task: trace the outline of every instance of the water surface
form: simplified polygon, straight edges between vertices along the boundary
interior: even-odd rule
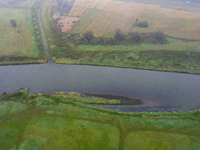
[[[97,66],[77,65],[66,65],[47,63],[46,64],[30,65],[6,66],[0,66],[0,93],[5,92],[13,92],[23,88],[28,87],[30,92],[44,92],[65,91],[67,92],[72,91],[81,93],[104,94],[124,96],[142,100],[145,104],[141,106],[131,106],[131,107],[139,110],[142,108],[149,108],[147,110],[153,106],[155,111],[162,110],[181,110],[188,110],[195,109],[200,107],[200,93],[199,89],[200,85],[200,75],[187,74],[155,71],[132,69]]]

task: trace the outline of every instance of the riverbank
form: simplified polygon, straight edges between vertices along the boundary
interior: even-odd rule
[[[174,149],[181,150],[189,148],[198,149],[200,138],[200,111],[198,110],[191,111],[154,113],[152,112],[130,113],[118,112],[95,107],[69,99],[61,98],[60,96],[36,93],[28,93],[26,89],[13,93],[3,93],[0,97],[1,101],[0,106],[0,123],[0,148],[3,149],[19,148],[30,149],[49,149],[50,147],[54,149],[58,148],[62,150],[69,148],[72,149],[98,149],[103,150],[107,149],[120,150],[145,149],[149,148],[154,149]]]

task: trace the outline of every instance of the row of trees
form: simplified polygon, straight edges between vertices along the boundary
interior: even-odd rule
[[[147,41],[151,42],[156,43],[164,44],[165,40],[165,36],[163,32],[161,31],[145,34],[143,34],[139,32],[131,32],[127,37],[122,33],[120,29],[117,29],[115,33],[114,37],[107,37],[101,36],[97,38],[95,38],[92,31],[86,31],[82,34],[83,36],[84,37],[79,37],[76,41],[76,43],[77,45],[82,44],[98,44],[109,45],[113,45],[119,43],[119,42],[125,40],[123,41],[128,41],[134,43],[138,43],[142,42]]]

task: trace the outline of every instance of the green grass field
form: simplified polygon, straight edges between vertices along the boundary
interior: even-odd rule
[[[45,62],[45,61],[44,57],[40,57],[43,50],[42,48],[38,48],[38,40],[35,34],[35,29],[32,27],[34,27],[32,23],[32,14],[31,9],[32,5],[37,1],[33,1],[30,5],[27,0],[26,2],[16,4],[9,8],[0,8],[0,20],[1,18],[0,26],[2,27],[0,30],[0,64],[17,64],[28,63]],[[16,21],[16,26],[13,26],[9,21],[13,19],[17,20]],[[23,4],[23,6],[19,5]]]
[[[167,37],[167,43],[163,44],[156,44],[148,42],[140,43],[137,44],[129,42],[120,42],[119,44],[113,45],[87,45],[81,44],[83,45],[79,45],[76,47],[80,50],[89,51],[131,51],[136,52],[150,50],[150,51],[155,50],[164,50],[185,51],[200,52],[200,43],[197,41],[191,41],[176,39]]]
[[[17,10],[9,8],[1,8],[0,11],[1,11],[0,15],[1,23],[1,27],[4,27],[0,29],[1,35],[1,43],[0,48],[1,56],[8,55],[12,55],[22,53],[26,53],[27,50],[31,50],[34,51],[34,47],[32,50],[31,34],[30,33],[29,24],[30,26],[29,22],[31,22],[30,18],[30,14],[31,15],[29,10]],[[17,23],[17,26],[15,27],[12,26],[10,22],[11,19],[15,19]],[[37,56],[37,53],[34,55]],[[20,33],[17,32],[20,31]]]
[[[45,94],[29,93],[25,90],[9,94],[3,93],[0,97],[0,149],[4,150],[9,149],[31,149],[44,150],[48,149],[52,150],[57,149],[64,150],[68,149],[73,150],[81,149],[94,150],[130,150],[135,149],[137,150],[144,149],[148,150],[153,149],[164,149],[168,150],[175,149],[186,150],[191,149],[198,150],[200,143],[200,111],[198,110],[182,112],[161,112],[155,113],[151,112],[137,112],[127,113],[99,108],[76,101],[72,94],[70,98],[64,98],[57,93],[57,95],[49,95]]]

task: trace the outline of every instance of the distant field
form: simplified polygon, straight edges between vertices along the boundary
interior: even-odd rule
[[[82,32],[89,30],[90,30],[94,32],[94,36],[98,37],[99,36],[103,36],[106,31],[115,19],[117,16],[118,15],[114,13],[109,11],[103,11],[90,25]]]
[[[81,16],[91,5],[94,1],[95,0],[86,0],[88,1],[82,0],[76,0],[72,9],[68,15],[68,16],[73,17]]]
[[[30,24],[31,20],[30,16],[31,14],[30,10],[15,9],[9,8],[1,8],[0,11],[0,20],[1,18],[0,27],[1,25],[0,32],[0,56],[14,56],[12,55],[19,56],[24,56],[24,55],[28,56],[37,57],[37,50],[33,40],[34,40],[34,36],[32,34],[30,30]],[[11,19],[15,19],[18,26],[14,27],[13,27],[10,22]]]
[[[33,3],[37,3],[35,2],[39,0],[24,0],[24,2],[18,3],[13,6],[18,7],[26,7],[30,8],[35,4]]]
[[[90,17],[90,13],[86,13],[88,8],[97,8],[96,11],[103,10],[101,14],[95,18],[93,22],[91,22],[87,28],[82,28],[83,29],[76,32],[77,33],[81,33],[87,30],[92,30],[96,37],[104,35],[107,36],[113,36],[116,29],[120,29],[127,35],[132,31],[139,31],[142,33],[146,33],[158,31],[160,30],[164,32],[164,34],[171,37],[184,39],[195,40],[200,40],[199,27],[200,29],[200,13],[189,12],[185,11],[166,8],[155,4],[145,4],[132,1],[126,1],[102,0],[101,2],[98,0],[92,1],[94,0],[82,0],[81,3],[77,0],[74,5],[68,16],[81,16],[80,20],[75,25],[76,28],[81,28],[78,26],[83,26],[84,23],[82,23],[85,19]],[[149,24],[149,28],[140,28],[136,27],[132,28],[133,25],[137,18],[140,22],[146,20]]]
[[[73,17],[79,17],[83,15],[83,13],[88,9],[86,7],[78,6],[74,6],[71,11],[68,15],[68,16]]]
[[[200,43],[199,45],[200,36],[199,32],[200,26],[200,13],[199,8],[184,3],[153,0],[145,0],[143,1],[135,0],[76,0],[67,17],[56,15],[62,19],[56,22],[60,23],[64,17],[74,18],[71,16],[80,16],[80,19],[71,26],[70,22],[63,21],[62,33],[55,31],[51,39],[57,41],[49,47],[52,61],[56,63],[79,64],[97,65],[123,67],[169,71],[193,73],[200,73],[200,54]],[[83,32],[88,30],[92,30],[95,37],[90,43],[85,42],[86,38],[80,38]],[[129,35],[130,32],[135,32],[140,30],[141,34],[142,42],[131,41]],[[125,40],[119,41],[115,39],[106,37],[114,37],[116,29],[120,29],[125,36]],[[156,33],[159,31],[163,31],[165,37],[163,42],[159,42],[152,38],[155,36],[152,32]],[[137,27],[137,21],[148,21],[149,26],[146,28]],[[49,4],[45,5],[46,13],[49,9]],[[46,22],[44,26],[48,25],[49,21],[45,18]],[[102,38],[96,38],[104,35],[103,42],[101,42]],[[64,31],[63,28],[69,29]],[[54,31],[53,27],[50,31]],[[77,10],[79,6],[81,9]],[[193,12],[191,8],[195,9]],[[172,4],[177,4],[176,6]],[[50,14],[49,12],[45,14]]]
[[[97,9],[91,8],[87,10],[80,19],[72,28],[70,31],[70,33],[80,33],[85,30],[90,23],[103,11]]]
[[[96,8],[102,10],[108,6],[106,5],[108,5],[113,1],[111,0],[96,0],[91,4],[90,8]]]

